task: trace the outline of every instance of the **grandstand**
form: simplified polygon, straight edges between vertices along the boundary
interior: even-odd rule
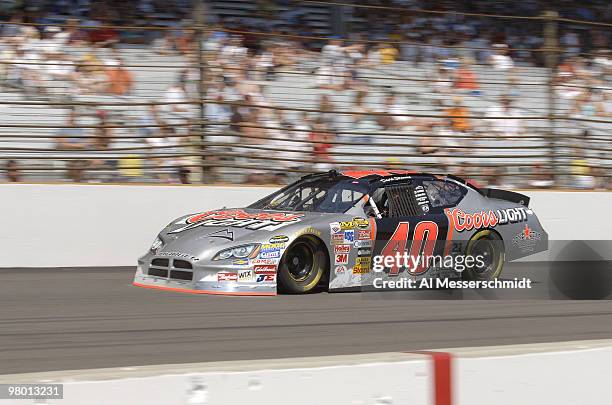
[[[335,45],[326,39],[339,29],[332,24],[334,10],[318,2],[281,2],[271,11],[250,1],[208,1],[209,24],[202,27],[188,20],[156,31],[151,44],[118,43],[105,48],[83,41],[62,43],[59,52],[31,51],[38,40],[21,41],[4,34],[0,42],[4,54],[1,101],[0,162],[16,161],[21,181],[252,182],[285,182],[302,173],[334,167],[405,167],[467,175],[480,182],[520,187],[609,187],[611,170],[610,98],[610,65],[606,48],[591,49],[578,57],[542,48],[531,51],[558,56],[559,65],[543,67],[535,63],[516,63],[508,70],[494,59],[480,63],[464,55],[465,46],[437,44],[440,54],[430,60],[404,60],[399,51],[392,61],[384,60],[388,47],[399,49],[404,42],[419,48],[431,48],[431,44],[416,44],[408,40],[354,40]],[[119,64],[131,74],[130,90],[118,95],[108,90],[106,72]],[[458,73],[464,66],[476,80],[474,88],[460,88]],[[290,24],[282,25],[285,17],[308,32],[308,37],[283,33]],[[253,33],[271,12],[277,17],[253,42]],[[488,56],[503,55],[506,48],[490,45]],[[45,23],[41,41],[54,42],[56,33],[47,34]],[[74,145],[65,148],[57,142],[61,138],[71,138]],[[360,21],[359,13],[346,12],[353,24]],[[77,123],[66,122],[76,111]],[[48,66],[66,66],[65,72]],[[542,32],[548,22],[540,21]]]

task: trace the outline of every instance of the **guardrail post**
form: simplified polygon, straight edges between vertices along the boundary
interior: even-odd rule
[[[558,63],[558,40],[557,25],[558,13],[555,11],[546,11],[543,16],[545,20],[543,31],[544,41],[544,49],[545,65],[547,69],[548,77],[548,114],[547,112],[549,126],[548,133],[548,140],[551,164],[551,168],[553,175],[554,186],[558,186],[560,174],[560,163],[556,156],[557,149],[556,118],[557,120],[556,109],[555,90],[554,86]]]
[[[201,143],[200,152],[201,165],[200,182],[205,184],[210,178],[210,168],[207,164],[206,141],[206,123],[205,102],[206,88],[205,84],[206,66],[206,61],[204,57],[204,50],[203,46],[204,34],[204,20],[205,8],[202,0],[198,0],[194,7],[194,20],[196,23],[196,42],[197,40],[198,66],[199,71],[198,78],[198,89],[199,123],[200,133],[198,138]]]

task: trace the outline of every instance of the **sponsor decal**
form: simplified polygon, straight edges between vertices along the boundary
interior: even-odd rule
[[[276,280],[276,274],[259,274],[258,276],[257,274],[256,281],[257,283],[266,282],[275,282]]]
[[[353,268],[353,274],[366,274],[370,272],[371,266],[371,258],[369,257],[358,257],[356,260],[355,266]]]
[[[240,209],[228,210],[209,211],[193,215],[183,220],[177,222],[176,225],[184,225],[179,228],[168,233],[172,234],[182,232],[200,226],[223,226],[243,228],[251,230],[258,230],[262,229],[269,230],[274,230],[291,223],[300,221],[304,214],[276,212],[272,213],[266,212],[248,213]]]
[[[239,270],[237,275],[238,277],[238,282],[252,282],[254,279],[254,273],[252,269],[245,269],[243,270]]]
[[[344,274],[347,270],[346,266],[342,265],[335,267],[335,273],[336,275],[340,274]]]
[[[278,260],[272,259],[267,259],[255,258],[257,259],[252,259],[250,260],[250,264],[255,265],[276,265],[278,262]]]
[[[321,236],[321,232],[313,227],[309,227],[305,229],[304,229],[297,234],[298,236],[301,235],[308,234],[312,235]]]
[[[342,230],[350,230],[358,228],[366,228],[369,226],[369,222],[367,219],[359,217],[355,217],[350,221],[345,221],[339,222],[339,231],[333,232],[336,233]]]
[[[358,252],[358,256],[371,256],[372,252],[371,253],[371,249],[367,248],[368,249],[359,249]]]
[[[415,171],[403,170],[358,170],[354,171],[345,171],[340,174],[357,179],[368,176],[375,175],[383,176],[402,175],[406,175],[410,174],[415,173]]]
[[[360,240],[370,240],[371,238],[371,230],[367,229],[369,230],[358,230],[357,233],[357,239]]]
[[[355,222],[353,221],[343,221],[339,223],[341,231],[342,230],[350,230],[355,228],[356,226]]]
[[[256,274],[276,274],[276,265],[258,265],[253,267]]]
[[[289,237],[285,235],[278,235],[269,239],[269,242],[272,243],[285,243],[289,241]]]
[[[226,239],[230,241],[234,240],[234,232],[228,229],[224,229],[212,233],[206,236],[210,237],[214,237]]]
[[[499,222],[498,220],[499,225],[502,225],[510,223],[517,223],[527,221],[527,209],[520,207],[515,207],[517,208],[513,208],[498,210],[496,212]]]
[[[388,178],[383,178],[379,180],[383,183],[387,183],[396,181],[409,180],[411,179],[411,176],[398,176],[394,177]]]
[[[429,200],[425,191],[425,188],[421,185],[414,187],[414,195],[417,202],[423,212],[429,212],[430,209],[429,204]]]
[[[355,265],[352,270],[352,274],[357,275],[370,273],[370,269],[361,267],[362,266]]]
[[[267,259],[276,258],[280,258],[281,254],[281,250],[285,248],[285,243],[269,243],[265,244],[262,244],[260,250],[259,254],[259,258]]]
[[[334,253],[338,254],[339,253],[349,253],[351,249],[352,246],[350,245],[337,245],[335,246],[334,247]]]
[[[330,228],[330,234],[336,234],[340,232],[341,230],[340,223],[338,222],[334,222],[329,224]]]
[[[261,245],[261,251],[265,251],[276,250],[284,249],[286,247],[285,243],[280,243],[276,242],[278,243],[265,243]]]
[[[344,242],[344,233],[337,233],[331,235],[331,239],[330,240],[332,245],[343,244]]]
[[[270,251],[263,251],[259,253],[259,258],[264,259],[269,259],[280,258],[281,254],[280,250],[272,250]]]
[[[353,227],[358,228],[365,228],[369,227],[369,222],[367,219],[359,217],[354,217],[353,220],[355,226]]]
[[[513,243],[523,252],[530,252],[534,251],[536,246],[537,242],[541,240],[542,234],[539,232],[532,230],[527,224],[523,230],[513,238]]]
[[[484,211],[468,214],[457,208],[447,211],[447,213],[453,224],[454,228],[457,232],[461,232],[467,230],[486,228],[492,228],[496,226],[499,221],[496,215],[490,209],[488,212]]]
[[[245,266],[249,265],[249,261],[246,259],[236,259],[231,263],[235,266]]]
[[[220,282],[236,282],[238,278],[238,277],[237,273],[229,272],[220,272],[218,273],[217,274],[217,281]]]
[[[184,253],[178,252],[161,252],[157,253],[157,256],[174,257],[184,259],[195,261],[196,261],[200,260],[198,258],[192,255]]]
[[[342,254],[335,254],[334,263],[336,265],[347,264],[349,255],[344,253],[340,253]]]
[[[357,248],[368,248],[372,247],[372,240],[358,240],[354,242],[354,246]]]
[[[347,243],[353,243],[355,239],[354,240],[355,231],[353,230],[347,230],[349,231],[344,231],[344,242]]]

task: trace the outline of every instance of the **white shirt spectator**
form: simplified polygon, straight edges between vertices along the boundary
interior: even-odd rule
[[[173,85],[168,88],[165,94],[164,98],[164,102],[169,103],[182,103],[187,101],[187,96],[185,91],[183,87],[179,85]],[[165,106],[166,111],[173,112],[184,112],[188,111],[188,104],[169,104]]]
[[[504,136],[515,136],[519,135],[522,128],[522,120],[520,119],[522,116],[519,110],[512,107],[504,108],[500,105],[494,105],[489,108],[486,114],[487,117],[505,117],[503,118],[497,118],[488,120],[492,130]]]
[[[494,68],[500,70],[508,70],[514,68],[514,63],[510,56],[502,54],[496,53],[490,57],[490,59],[491,63]]]
[[[337,66],[343,66],[345,57],[344,49],[340,46],[333,44],[326,44],[321,51],[321,56],[323,61],[326,65]]]

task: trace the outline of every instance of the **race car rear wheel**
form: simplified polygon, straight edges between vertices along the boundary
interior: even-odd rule
[[[491,230],[482,230],[475,234],[469,242],[466,251],[466,258],[472,256],[475,261],[474,265],[467,267],[463,272],[463,278],[467,280],[491,280],[499,277],[503,269],[505,258],[505,251],[503,241],[499,234]]]
[[[318,284],[325,273],[327,266],[327,255],[322,247],[322,245],[316,238],[309,236],[303,236],[294,241],[284,254],[279,266],[278,273],[279,287],[283,292],[294,293],[307,293],[312,291]]]

